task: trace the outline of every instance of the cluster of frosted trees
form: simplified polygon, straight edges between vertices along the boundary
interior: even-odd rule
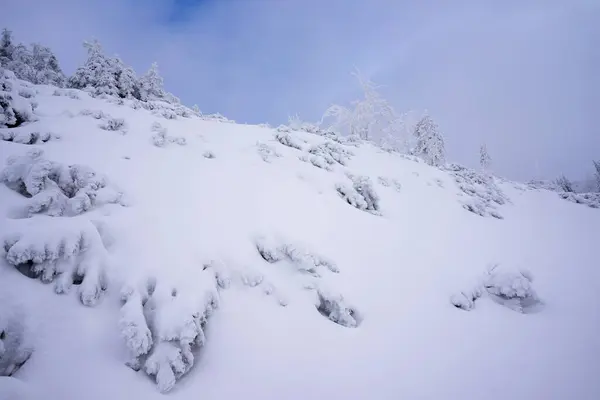
[[[425,114],[414,124],[409,123],[410,116],[406,114],[398,114],[389,103],[377,90],[377,86],[372,82],[362,78],[359,74],[355,74],[364,93],[364,97],[351,103],[350,107],[335,105],[328,108],[324,114],[320,124],[328,124],[327,129],[359,139],[373,141],[386,150],[399,152],[416,156],[433,166],[443,166],[446,161],[444,140],[438,126],[430,116]]]
[[[38,44],[33,44],[29,47],[21,43],[15,42],[11,31],[4,29],[0,37],[0,66],[12,71],[18,79],[24,80],[36,84],[49,84],[60,87],[66,87],[85,90],[95,96],[104,95],[148,101],[160,100],[175,104],[179,104],[179,99],[164,90],[162,78],[159,73],[157,64],[153,63],[149,70],[143,75],[138,77],[132,68],[125,65],[119,57],[110,57],[105,54],[100,43],[96,40],[84,43],[88,56],[84,64],[78,68],[72,76],[68,78],[63,74],[56,57],[49,48]]]

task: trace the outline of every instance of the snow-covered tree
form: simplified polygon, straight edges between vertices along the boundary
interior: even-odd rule
[[[432,119],[429,115],[423,116],[415,126],[413,133],[416,140],[416,145],[413,150],[413,154],[421,158],[430,165],[435,166],[440,166],[445,164],[445,146],[443,137],[439,132],[437,124]]]
[[[14,47],[12,41],[12,32],[6,28],[4,28],[0,37],[0,64],[3,65],[7,62],[12,59],[12,54]]]
[[[68,86],[73,88],[80,89],[93,88],[96,95],[104,94],[114,96],[118,96],[120,91],[119,89],[116,72],[119,66],[114,60],[106,56],[100,43],[96,40],[89,42],[84,42],[84,47],[87,49],[88,57],[84,65],[79,67],[72,76],[68,79]]]
[[[166,98],[166,93],[163,86],[163,79],[160,75],[158,69],[158,65],[155,61],[146,73],[139,80],[140,99],[143,101],[158,100]]]
[[[17,127],[26,122],[34,120],[33,111],[36,105],[33,99],[34,94],[26,91],[17,80],[13,72],[0,67],[0,127],[6,127],[10,128]]]
[[[14,72],[17,78],[25,80],[37,84],[49,84],[61,87],[64,86],[66,79],[59,65],[56,57],[49,48],[38,44],[33,44],[30,48],[21,43],[14,44],[11,31],[4,29],[0,38],[0,65]]]
[[[574,192],[574,188],[573,184],[565,175],[561,175],[556,179],[555,183],[558,187],[558,188],[564,192]]]
[[[116,84],[118,92],[118,96],[122,98],[133,98],[138,99],[140,98],[139,85],[135,71],[131,67],[125,66],[120,58],[116,57],[111,60],[113,67],[113,72],[115,76]]]
[[[488,171],[490,167],[492,162],[491,157],[488,152],[487,147],[484,143],[480,147],[480,165],[483,171]]]
[[[333,105],[327,109],[321,120],[322,125],[327,118],[333,118],[333,123],[327,128],[353,137],[383,143],[388,147],[393,146],[395,150],[406,151],[408,144],[408,137],[404,122],[403,117],[398,115],[388,101],[383,98],[377,90],[378,86],[369,80],[362,77],[358,72],[353,75],[358,79],[365,98],[352,102],[352,108],[337,105]]]
[[[595,170],[594,174],[595,182],[596,180],[597,191],[600,192],[600,160],[594,160],[593,162]]]

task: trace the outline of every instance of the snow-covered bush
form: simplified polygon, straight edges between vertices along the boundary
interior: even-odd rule
[[[339,164],[345,166],[348,160],[353,154],[349,151],[343,148],[340,144],[329,141],[311,147],[308,151],[312,156],[310,159],[311,163],[316,166],[323,165],[324,162],[327,165]]]
[[[562,175],[557,178],[555,182],[557,186],[561,191],[570,193],[574,192],[574,190],[573,183],[564,175]]]
[[[215,158],[215,154],[211,151],[205,151],[203,154],[204,157],[209,159],[213,159]]]
[[[152,111],[153,115],[161,116],[162,117],[166,119],[171,120],[177,119],[177,115],[174,110],[166,108],[163,108]]]
[[[399,192],[401,191],[402,187],[401,183],[397,180],[396,179],[392,179],[390,180],[389,178],[382,176],[378,176],[378,181],[381,185],[385,187],[389,187],[393,185],[396,191]]]
[[[484,282],[484,287],[491,299],[504,306],[521,313],[528,313],[537,311],[542,304],[537,294],[532,286],[533,278],[529,272],[525,271],[514,272],[506,271],[496,271],[494,268],[488,275]]]
[[[357,311],[354,307],[349,306],[341,294],[334,294],[330,292],[319,289],[317,292],[318,303],[316,305],[318,311],[324,316],[335,323],[345,327],[354,328],[360,324],[361,320]]]
[[[578,204],[583,204],[588,206],[592,208],[600,208],[600,193],[580,193],[564,192],[559,194],[559,196],[564,199]]]
[[[300,150],[302,150],[302,145],[293,138],[292,139],[291,135],[287,132],[280,131],[275,134],[275,139],[280,143],[285,146],[293,148]]]
[[[172,389],[178,379],[190,370],[194,363],[193,349],[205,345],[204,329],[208,318],[217,307],[218,302],[215,273],[210,269],[206,269],[202,272],[205,285],[204,291],[200,290],[200,295],[187,295],[159,283],[152,283],[141,289],[125,287],[122,293],[123,305],[121,309],[120,328],[132,358],[127,364],[134,370],[142,370],[150,376],[154,377],[159,390],[164,393]]]
[[[370,178],[366,176],[360,176],[348,175],[352,182],[352,186],[345,184],[339,184],[335,186],[338,193],[347,203],[360,210],[366,211],[379,216],[379,198],[372,185]]]
[[[186,145],[186,139],[183,137],[173,137],[167,135],[167,129],[163,127],[160,123],[154,122],[150,130],[155,134],[152,137],[152,143],[157,147],[164,147],[170,143],[175,143],[179,145]]]
[[[12,129],[4,130],[0,130],[0,140],[2,140],[22,144],[26,144],[31,145],[35,144],[44,143],[48,141],[52,138],[52,134],[49,132],[39,133],[41,132],[33,132],[17,128]]]
[[[92,118],[100,120],[101,119],[106,119],[111,118],[110,116],[106,114],[101,110],[94,110],[84,109],[79,112],[80,115],[85,116],[91,116]]]
[[[81,214],[102,203],[120,203],[122,194],[108,188],[106,179],[96,173],[88,167],[80,165],[74,165],[68,166],[45,159],[42,150],[36,148],[27,152],[25,156],[9,157],[5,167],[0,173],[0,182],[29,199],[28,203],[25,207],[23,216],[28,217],[38,213],[44,213],[50,216],[71,216]]]
[[[75,90],[69,89],[57,89],[53,92],[53,96],[61,96],[68,97],[72,99],[78,100],[80,99],[79,92]]]
[[[111,131],[117,131],[126,132],[126,124],[124,119],[122,118],[117,118],[109,117],[104,123],[100,124],[99,125],[100,128],[104,130]]]
[[[68,219],[60,219],[50,218],[45,220],[39,219],[15,220],[9,234],[5,235],[2,239],[2,248],[6,261],[28,277],[37,278],[46,283],[55,281],[55,293],[65,293],[69,291],[72,285],[78,285],[80,300],[85,306],[92,306],[96,304],[107,287],[106,271],[108,259],[101,235],[93,224],[80,218]]]
[[[480,282],[474,286],[471,290],[466,290],[451,296],[450,301],[455,307],[468,311],[474,309],[476,300],[482,297],[486,296],[499,304],[521,313],[530,313],[539,311],[543,306],[543,304],[534,290],[532,286],[533,278],[530,272],[522,270],[517,272],[504,269],[498,270],[498,264],[490,267]]]
[[[501,214],[496,209],[496,205],[503,205],[509,200],[506,196],[496,184],[494,177],[471,170],[457,164],[451,164],[447,166],[447,170],[454,178],[457,185],[462,193],[471,198],[463,202],[463,208],[480,216],[491,216],[502,220]]]
[[[289,262],[295,267],[298,272],[306,273],[316,277],[320,277],[320,268],[324,267],[331,272],[335,273],[339,273],[339,269],[334,262],[321,255],[316,254],[308,250],[301,246],[287,243],[262,236],[256,238],[255,243],[257,249],[261,257],[266,261],[270,263],[276,263],[285,260]]]
[[[465,290],[451,296],[450,301],[455,307],[468,311],[474,309],[475,305],[475,301],[482,296],[483,292],[481,286],[477,286],[471,290]]]
[[[262,142],[257,142],[256,144],[257,152],[259,155],[265,162],[270,163],[273,159],[281,157],[281,155],[274,147]]]
[[[31,346],[28,342],[28,333],[25,325],[25,318],[12,302],[5,299],[0,299],[0,377],[13,375],[30,357],[33,350]]]
[[[27,122],[34,121],[34,110],[38,104],[33,100],[33,95],[30,91],[27,98],[21,95],[25,93],[23,90],[23,82],[17,80],[13,72],[4,69],[0,66],[0,128],[4,127],[11,128],[17,127]]]

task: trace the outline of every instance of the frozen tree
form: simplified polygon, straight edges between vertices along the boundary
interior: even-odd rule
[[[32,51],[33,67],[36,75],[33,83],[40,84],[49,84],[60,87],[64,87],[66,82],[66,78],[59,65],[57,58],[49,48],[41,45],[42,44],[33,44]]]
[[[571,193],[575,191],[574,188],[573,184],[565,175],[561,175],[556,179],[555,183],[558,187],[558,188],[564,192],[566,192]]]
[[[113,68],[115,76],[116,84],[118,91],[118,96],[121,98],[133,98],[138,99],[140,98],[139,85],[135,72],[132,68],[124,65],[120,58],[116,57],[112,59]]]
[[[93,88],[96,95],[107,94],[105,95],[119,96],[119,89],[117,83],[117,78],[115,74],[115,62],[104,54],[101,44],[96,40],[89,42],[84,42],[84,47],[87,49],[88,57],[84,65],[78,68],[68,81],[68,86],[77,89]]]
[[[34,94],[24,88],[19,81],[17,81],[14,73],[5,69],[0,66],[0,127],[14,128],[19,126],[26,122],[34,120],[33,112],[36,104],[33,98]]]
[[[594,160],[593,162],[595,170],[594,175],[597,191],[600,192],[600,160]]]
[[[61,87],[64,86],[66,79],[59,65],[56,57],[49,48],[38,44],[33,44],[30,49],[22,43],[14,44],[11,31],[4,29],[0,41],[0,65],[14,72],[17,78],[25,80],[37,84],[49,84]]]
[[[389,147],[393,145],[396,150],[406,151],[407,135],[402,116],[397,115],[392,106],[377,91],[378,87],[373,82],[363,78],[358,72],[353,74],[358,80],[364,95],[362,99],[352,102],[352,107],[348,108],[338,105],[333,105],[327,109],[322,118],[321,124],[328,118],[332,118],[333,122],[329,128],[349,136],[367,140],[377,141]]]
[[[4,28],[0,37],[0,65],[4,65],[12,59],[12,55],[14,48],[12,37],[12,32],[6,28]]]
[[[156,100],[164,99],[166,97],[166,93],[163,87],[163,79],[160,75],[158,69],[158,65],[155,61],[146,73],[139,80],[140,99],[143,101]]]
[[[488,171],[491,165],[491,158],[488,152],[487,147],[484,143],[480,147],[480,165],[482,170],[484,171]]]
[[[443,137],[439,132],[437,124],[432,120],[430,116],[426,115],[419,120],[419,121],[416,125],[413,133],[416,140],[416,145],[413,150],[413,154],[421,158],[430,165],[435,166],[440,166],[445,164],[445,146]]]

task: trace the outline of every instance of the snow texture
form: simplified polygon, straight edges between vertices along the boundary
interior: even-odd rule
[[[0,378],[0,397],[9,391],[25,398],[28,389],[44,395],[31,398],[70,399],[161,399],[166,391],[172,399],[238,399],[252,394],[264,399],[398,398],[463,399],[482,392],[488,399],[600,399],[600,383],[594,377],[600,340],[597,334],[600,275],[594,238],[600,237],[600,213],[594,209],[575,205],[546,190],[533,190],[513,182],[460,167],[439,168],[395,150],[387,152],[371,141],[317,129],[298,120],[289,122],[288,133],[304,150],[290,149],[276,141],[272,127],[236,124],[220,115],[204,115],[169,98],[142,101],[133,94],[97,94],[97,88],[69,89],[71,94],[55,96],[56,86],[36,85],[10,77],[10,93],[21,93],[19,101],[38,103],[33,120],[0,131],[23,139],[0,142],[0,315],[23,322],[23,341],[34,353],[11,378]],[[109,134],[97,125],[116,117],[127,121],[128,135]],[[460,207],[469,201],[478,201],[483,215],[501,211],[503,221],[475,216]],[[60,132],[61,139],[28,145],[30,132]],[[185,137],[188,146],[170,149],[169,137]],[[165,149],[154,148],[152,137],[163,130]],[[166,119],[152,114],[164,109],[178,118]],[[501,266],[482,274],[482,266],[494,261]],[[310,166],[312,156],[329,171]],[[380,134],[385,123],[362,134]],[[211,161],[203,156],[208,150],[219,156]],[[344,203],[349,201],[367,212],[358,212]],[[511,267],[526,266],[532,273],[523,273]],[[366,120],[354,126],[369,128]],[[160,119],[160,130],[150,128]],[[335,189],[340,182],[344,195]]]

